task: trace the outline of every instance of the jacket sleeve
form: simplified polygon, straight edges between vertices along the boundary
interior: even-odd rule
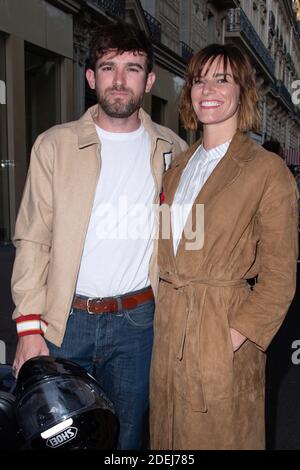
[[[298,249],[298,220],[297,203],[298,193],[294,179],[284,163],[276,158],[266,182],[261,201],[258,209],[257,220],[260,235],[257,250],[258,263],[259,269],[257,283],[244,302],[239,306],[237,311],[229,312],[229,325],[241,333],[256,344],[261,350],[266,350],[284,319],[295,293],[296,285],[296,276]]]
[[[53,197],[52,192],[53,159],[51,155],[51,145],[44,144],[42,134],[37,140],[32,151],[30,165],[23,195],[17,219],[13,241],[16,248],[16,254],[12,277],[12,294],[16,307],[12,317],[17,320],[21,315],[42,316],[45,310],[47,277],[52,239],[52,220],[53,212],[52,201]]]

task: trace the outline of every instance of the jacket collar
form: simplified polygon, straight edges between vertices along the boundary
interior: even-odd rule
[[[249,138],[246,133],[238,131],[237,132],[232,139],[227,151],[223,158],[229,159],[233,159],[237,165],[242,167],[247,162],[251,160],[255,157],[257,150],[257,145],[253,142]],[[202,144],[202,139],[199,139],[188,149],[184,156],[181,155],[180,158],[175,158],[171,168],[181,167],[185,167],[189,160],[195,152],[198,147]]]
[[[139,117],[141,120],[146,130],[149,134],[150,135],[150,139],[154,141],[161,140],[162,140],[169,143],[169,144],[173,144],[174,142],[170,135],[166,137],[165,133],[162,133],[161,127],[157,124],[153,122],[150,116],[141,108],[140,107],[139,113]]]
[[[98,110],[98,105],[96,104],[88,109],[82,117],[77,121],[76,128],[77,133],[78,137],[78,147],[81,149],[90,145],[99,144],[99,138],[96,129],[94,120],[97,116]],[[150,116],[142,109],[140,108],[139,112],[139,116],[146,130],[149,134],[151,141],[163,140],[171,144],[173,143],[172,139],[163,135],[161,131],[159,126],[152,121]]]
[[[228,156],[234,160],[241,168],[248,162],[252,160],[256,157],[258,148],[257,144],[248,137],[247,133],[238,131],[233,138],[227,152]]]
[[[95,144],[99,144],[99,138],[96,129],[94,119],[97,115],[98,105],[94,105],[85,112],[83,116],[77,121],[76,126],[76,130],[78,137],[78,147],[81,149],[88,146]]]

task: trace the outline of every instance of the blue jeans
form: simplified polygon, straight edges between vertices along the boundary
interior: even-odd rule
[[[149,373],[153,339],[154,299],[138,305],[135,309],[123,310],[116,313],[108,313],[91,315],[84,311],[74,308],[69,317],[63,342],[60,348],[47,341],[49,351],[52,356],[69,359],[79,364],[95,376],[105,394],[113,404],[120,424],[120,428],[117,448],[121,450],[130,449],[136,450],[146,448],[147,424],[149,400]]]

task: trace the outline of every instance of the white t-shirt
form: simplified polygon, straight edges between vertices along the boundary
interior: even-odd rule
[[[96,126],[101,143],[101,170],[85,242],[77,283],[76,293],[91,297],[106,297],[120,295],[143,288],[149,285],[149,264],[153,249],[154,225],[154,218],[153,203],[155,191],[155,184],[150,165],[150,139],[142,124],[138,130],[128,133],[116,133],[108,132]]]
[[[208,151],[206,151],[202,145],[198,147],[186,166],[181,176],[174,198],[171,211],[171,217],[173,240],[173,247],[175,256],[181,238],[184,227],[195,200],[203,186],[219,162],[226,153],[230,144],[231,139],[223,144]]]

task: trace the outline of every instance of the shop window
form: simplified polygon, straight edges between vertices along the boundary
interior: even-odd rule
[[[154,95],[152,95],[152,99],[151,114],[152,120],[158,124],[165,125],[165,123],[166,117],[165,119],[167,101],[160,98]]]
[[[56,124],[61,123],[61,103],[60,64],[60,58],[42,49],[34,47],[28,44],[25,49],[25,81],[26,99],[25,103],[26,107],[26,137],[28,162],[31,148],[37,136],[44,131]]]
[[[10,163],[8,159],[7,148],[7,139],[6,96],[5,49],[5,38],[0,35],[0,243],[8,242],[10,238],[10,222],[9,199],[9,177]]]

